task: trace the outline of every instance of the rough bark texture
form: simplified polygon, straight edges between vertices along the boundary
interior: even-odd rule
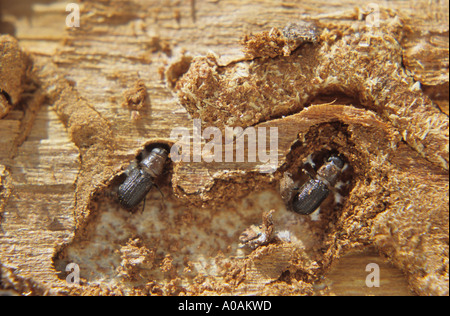
[[[448,295],[448,238],[449,234],[448,123],[448,2],[396,1],[381,3],[343,1],[337,12],[334,3],[311,1],[286,2],[260,1],[138,1],[100,0],[81,3],[80,28],[65,28],[65,5],[55,1],[1,1],[0,32],[13,34],[0,37],[0,286],[20,294],[132,294],[155,295],[272,294],[276,295],[391,294]],[[174,128],[187,128],[193,137],[193,117],[202,119],[202,128],[216,126],[223,130],[228,126],[278,128],[276,172],[260,173],[263,162],[170,162],[164,175],[156,181],[164,196],[154,189],[149,193],[144,208],[128,212],[120,208],[114,194],[129,162],[156,144],[172,145],[176,140],[169,138]],[[339,152],[348,164],[340,206],[327,199],[316,215],[303,217],[286,210],[279,187],[288,173],[299,179],[312,156],[318,164],[332,152]],[[370,289],[364,286],[364,276],[352,283],[348,278],[361,275],[369,261],[381,265],[381,289]],[[269,237],[247,249],[239,247],[241,233],[260,227]],[[66,280],[68,263],[79,265],[81,281],[78,285]]]

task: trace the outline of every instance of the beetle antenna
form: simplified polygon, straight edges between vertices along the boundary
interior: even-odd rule
[[[154,184],[160,193],[163,199],[163,201],[165,197],[163,193],[159,187],[155,182]]]
[[[146,197],[144,197],[143,204],[143,206],[141,214],[144,212],[146,200]]]
[[[314,179],[315,177],[315,175],[313,173],[306,169],[302,168],[302,172],[309,176],[311,178],[309,179]]]

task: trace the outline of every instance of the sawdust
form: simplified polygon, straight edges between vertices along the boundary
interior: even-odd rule
[[[113,169],[111,161],[117,145],[109,124],[53,66],[36,62],[41,82],[71,138],[79,149],[82,166],[76,184],[75,235],[71,243],[61,248],[55,257],[55,267],[70,259],[70,250],[92,246],[99,237],[111,248],[94,254],[99,263],[104,258],[118,259],[120,267],[113,270],[111,279],[118,275],[127,279],[145,281],[130,286],[98,284],[85,278],[79,287],[58,287],[57,294],[96,295],[200,295],[219,294],[242,295],[313,295],[314,284],[328,272],[334,262],[351,250],[373,245],[408,276],[410,287],[418,294],[448,294],[448,128],[448,120],[417,87],[401,66],[402,21],[393,14],[380,33],[372,34],[361,25],[359,38],[351,28],[322,24],[309,36],[293,42],[286,36],[292,33],[273,30],[244,40],[250,59],[219,67],[214,55],[181,60],[166,71],[168,83],[177,87],[181,102],[192,116],[217,126],[276,126],[282,130],[278,171],[272,176],[250,173],[209,173],[211,166],[194,168],[190,164],[177,163],[163,181],[162,192],[174,192],[164,203],[177,203],[178,213],[165,212],[162,206],[146,222],[159,237],[124,238],[126,231],[136,235],[141,217],[121,211],[111,212],[102,194],[112,189],[121,172]],[[266,215],[264,231],[306,229],[307,234],[293,234],[291,239],[273,239],[240,257],[230,256],[243,228],[250,226],[236,227],[239,223],[259,221],[265,209],[250,220],[233,203],[255,190],[270,189],[277,191],[284,173],[298,174],[308,155],[325,156],[331,149],[341,153],[352,168],[347,178],[349,184],[343,205],[334,207],[330,201],[325,202],[318,221],[293,217],[304,225],[292,225],[282,216],[271,223]],[[357,101],[353,105],[331,104],[310,105],[319,95],[341,93]],[[18,289],[35,288],[31,281],[15,278],[12,271],[2,271],[2,276]],[[197,270],[192,248],[207,258]],[[229,226],[212,231],[211,221],[220,219]],[[102,228],[105,218],[113,224],[103,229],[113,232],[98,237],[97,231]],[[160,243],[162,252],[155,254],[151,248],[152,243]],[[210,209],[206,215],[191,205]],[[112,13],[101,18],[114,20],[117,11]],[[179,206],[190,201],[188,210]],[[159,207],[154,198],[151,208]],[[197,232],[203,234],[199,244]],[[136,18],[131,12],[125,18]]]
[[[140,111],[150,106],[150,100],[149,96],[147,92],[147,88],[143,80],[139,78],[135,83],[133,87],[128,90],[124,92],[124,100],[121,106],[130,110],[130,116],[132,120],[136,121],[140,119],[141,117]]]
[[[154,256],[155,256],[154,252],[146,248],[141,239],[137,238],[133,239],[130,239],[125,246],[121,247],[120,251],[122,260],[119,267],[117,269],[118,275],[124,277],[128,279],[136,279],[140,269],[144,267],[147,269],[151,269],[153,264]]]
[[[26,79],[27,70],[30,66],[30,62],[28,57],[20,48],[17,41],[14,37],[7,35],[1,35],[0,38],[0,119],[8,114],[9,111],[20,101],[22,93],[24,92]]]
[[[188,71],[177,83],[178,95],[182,104],[193,117],[200,117],[203,121],[216,126],[250,126],[272,119],[299,112],[320,94],[344,93],[357,99],[361,105],[376,112],[400,131],[405,141],[425,158],[447,170],[448,166],[448,147],[449,131],[448,116],[442,113],[431,100],[419,90],[414,89],[415,83],[412,77],[408,76],[402,64],[402,48],[399,43],[403,35],[403,21],[396,15],[390,14],[375,34],[363,24],[358,26],[355,34],[355,26],[335,28],[331,25],[321,25],[322,32],[317,43],[306,43],[286,57],[282,55],[286,39],[281,31],[276,30],[244,40],[246,50],[252,49],[257,57],[266,54],[269,58],[254,58],[250,60],[238,62],[224,67],[219,66],[215,56],[211,54],[204,57],[196,57]],[[277,44],[265,46],[266,42]]]
[[[149,105],[149,96],[147,92],[147,89],[143,80],[139,79],[135,83],[133,87],[124,93],[124,100],[122,106],[130,109],[131,110],[138,111],[145,107]]]

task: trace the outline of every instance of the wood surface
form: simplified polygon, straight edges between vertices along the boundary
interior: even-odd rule
[[[344,92],[321,93],[305,102],[306,107],[248,124],[258,127],[278,127],[279,135],[277,172],[269,174],[258,173],[259,163],[170,163],[160,185],[164,199],[156,189],[150,193],[143,212],[128,213],[119,207],[114,197],[114,187],[119,182],[122,171],[144,148],[156,143],[173,144],[169,134],[176,127],[192,129],[195,115],[183,101],[177,84],[192,77],[180,77],[205,56],[214,56],[219,70],[225,73],[252,61],[244,52],[242,41],[245,35],[257,34],[301,20],[315,20],[336,34],[352,37],[352,29],[364,28],[372,1],[224,1],[220,0],[160,1],[82,1],[79,28],[66,28],[66,3],[61,1],[0,1],[0,32],[12,34],[31,61],[21,101],[0,122],[0,255],[1,287],[22,295],[110,295],[115,294],[138,295],[251,295],[448,295],[448,57],[449,1],[377,1],[392,37],[398,39],[398,60],[408,84],[418,82],[410,93],[424,100],[425,105],[396,119],[379,110],[381,105],[370,105],[363,94]],[[301,218],[287,211],[279,194],[279,183],[285,171],[295,173],[311,154],[331,147],[346,155],[352,168],[351,186],[338,216],[329,205],[320,211],[320,219]],[[261,224],[263,212],[274,209],[274,232],[290,231],[290,240],[275,239],[253,251],[239,248],[239,236],[248,226]],[[367,263],[378,263],[381,270],[381,288],[364,287]],[[447,132],[432,130],[417,141],[404,134],[426,122],[447,128]],[[81,285],[68,284],[65,268],[71,262],[78,263],[81,273]],[[301,48],[292,55],[305,52],[310,48]]]

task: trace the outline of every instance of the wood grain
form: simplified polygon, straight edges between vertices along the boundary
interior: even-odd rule
[[[121,171],[146,145],[156,142],[170,143],[170,132],[177,127],[193,128],[192,119],[180,102],[173,84],[186,70],[192,58],[214,52],[222,66],[243,58],[241,40],[244,35],[283,27],[290,22],[312,17],[339,29],[364,20],[370,1],[343,1],[338,4],[327,1],[143,1],[100,0],[81,3],[81,28],[66,28],[65,4],[58,1],[17,0],[13,2],[0,1],[0,31],[14,35],[33,62],[33,73],[40,85],[0,122],[0,252],[1,286],[22,294],[161,294],[165,295],[198,294],[365,295],[448,295],[448,172],[420,158],[409,146],[403,145],[398,131],[372,112],[361,108],[357,99],[342,95],[320,96],[308,110],[260,123],[257,127],[279,127],[278,173],[268,176],[257,173],[258,164],[172,164],[161,185],[167,204],[165,213],[153,192],[142,216],[126,214],[107,196]],[[401,43],[404,72],[421,84],[420,89],[448,115],[448,1],[429,2],[425,1],[381,1],[380,6],[400,15],[405,22]],[[323,209],[319,222],[294,217],[286,211],[276,192],[283,171],[292,171],[301,166],[308,153],[322,150],[328,142],[341,149],[351,161],[356,176],[352,183],[354,190],[339,215]],[[281,231],[286,227],[292,230],[293,242],[268,245],[248,254],[238,250],[238,237],[247,226],[258,223],[269,205],[276,209],[275,229]],[[142,249],[152,254],[151,262],[141,264],[143,279],[123,281],[120,252],[135,235],[142,236]],[[139,81],[145,84],[149,100],[138,110],[140,118],[136,120],[134,110],[123,106],[128,93]],[[380,263],[382,273],[382,287],[369,290],[360,281],[367,273],[360,270],[368,261]],[[65,263],[77,261],[82,269],[82,286],[66,283]],[[334,101],[336,106],[327,116],[319,107]],[[432,203],[429,213],[425,214],[426,201],[413,193],[425,194]],[[382,161],[383,150],[394,144],[398,148]],[[367,247],[367,251],[353,256],[350,251]],[[422,187],[430,179],[434,179],[436,186]],[[418,221],[417,231],[411,230],[411,220]],[[411,187],[411,194],[401,194],[405,187]],[[265,192],[262,197],[255,197],[252,192]],[[360,140],[365,137],[374,141],[368,144]],[[293,145],[301,140],[304,150]],[[339,122],[348,126],[346,135]],[[105,275],[110,284],[99,282]],[[374,185],[366,183],[369,173]],[[420,273],[426,273],[429,278],[420,279]],[[416,217],[407,212],[410,206]],[[326,281],[316,283],[322,275]]]

